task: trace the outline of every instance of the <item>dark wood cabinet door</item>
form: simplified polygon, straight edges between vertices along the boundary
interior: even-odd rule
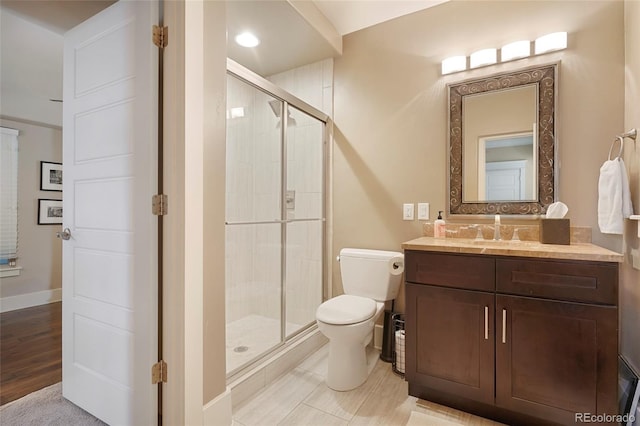
[[[411,283],[406,284],[406,377],[409,382],[454,395],[474,400],[494,404],[494,309],[495,295],[490,293],[437,287]]]
[[[577,413],[606,414],[617,414],[617,308],[612,306],[600,306],[513,296],[498,295],[496,301],[496,405],[517,412],[524,412],[536,417],[561,424],[575,424]]]

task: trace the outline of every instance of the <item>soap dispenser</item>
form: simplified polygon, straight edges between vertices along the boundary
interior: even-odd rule
[[[444,238],[446,235],[446,226],[445,222],[442,217],[442,211],[440,211],[439,210],[437,219],[434,223],[434,237],[437,238]]]

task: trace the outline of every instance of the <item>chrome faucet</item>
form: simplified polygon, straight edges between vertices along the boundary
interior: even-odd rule
[[[500,226],[500,217],[499,215],[495,215],[494,230],[494,240],[501,240]]]
[[[484,239],[481,226],[479,225],[471,225],[470,228],[472,229],[476,229],[477,231],[476,235],[475,240],[484,240]]]

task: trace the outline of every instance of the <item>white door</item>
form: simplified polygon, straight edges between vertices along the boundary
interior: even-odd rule
[[[525,171],[526,161],[522,160],[506,161],[486,163],[486,200],[491,201],[501,201],[524,200],[525,190]]]
[[[157,49],[151,42],[152,26],[157,15],[157,2],[123,0],[66,33],[64,41],[63,165],[64,169],[63,198],[64,228],[70,228],[71,238],[63,243],[63,396],[110,425],[150,425],[156,423],[157,389],[151,382],[151,367],[157,356],[157,254],[156,217],[151,214],[151,198],[156,187],[157,135]]]

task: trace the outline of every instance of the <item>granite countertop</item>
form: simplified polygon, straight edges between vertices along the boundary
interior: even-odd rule
[[[504,256],[530,257],[535,258],[613,262],[622,263],[624,258],[622,254],[606,249],[590,243],[572,243],[568,245],[542,244],[536,241],[484,240],[479,240],[464,238],[436,238],[427,236],[404,242],[401,247],[405,250],[431,251],[455,253],[480,254]]]

